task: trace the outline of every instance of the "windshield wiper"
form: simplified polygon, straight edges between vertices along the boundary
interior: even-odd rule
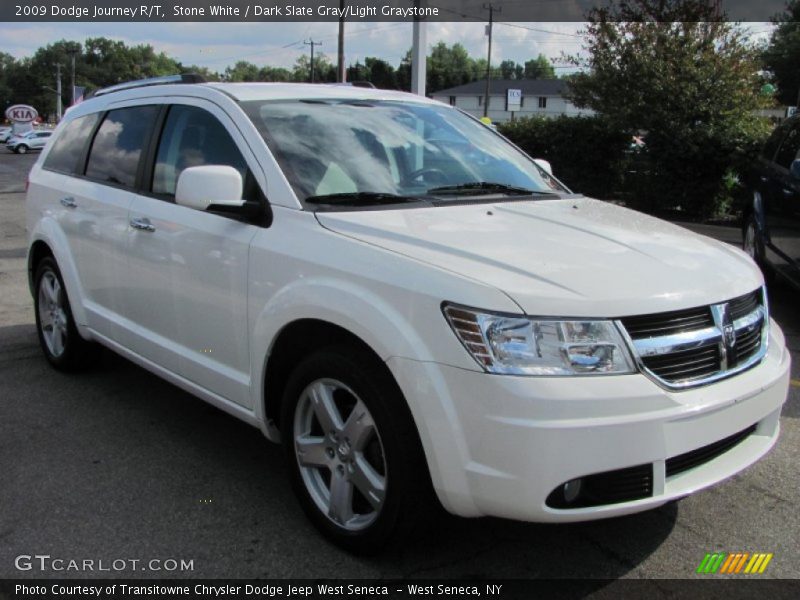
[[[521,187],[495,182],[480,181],[448,186],[442,186],[429,189],[427,193],[440,195],[445,194],[475,194],[496,192],[505,194],[520,195],[552,194],[552,192],[533,190]]]
[[[306,197],[305,202],[315,204],[340,205],[365,206],[416,202],[429,199],[422,196],[403,196],[390,193],[370,192],[359,192],[336,193]]]

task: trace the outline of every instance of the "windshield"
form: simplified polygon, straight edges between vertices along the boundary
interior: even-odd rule
[[[263,136],[302,202],[317,205],[326,203],[358,206],[434,200],[438,203],[456,200],[463,196],[491,197],[494,202],[503,198],[568,191],[528,157],[491,130],[465,114],[446,106],[393,101],[322,99],[290,100],[246,102],[242,105]]]

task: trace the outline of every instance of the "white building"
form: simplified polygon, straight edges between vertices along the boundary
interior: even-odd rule
[[[580,109],[563,97],[568,82],[557,79],[548,79],[524,80],[491,80],[488,115],[492,122],[504,122],[516,118],[539,115],[552,118],[562,115],[574,116],[594,114],[590,109]],[[462,109],[478,117],[484,116],[484,106],[485,80],[481,80],[432,93],[432,98]],[[510,90],[521,90],[522,94],[520,106],[512,112],[508,110],[508,92]]]

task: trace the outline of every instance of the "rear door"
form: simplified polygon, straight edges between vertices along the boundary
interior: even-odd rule
[[[247,273],[249,244],[260,227],[228,217],[175,204],[175,190],[179,174],[187,167],[205,165],[229,165],[239,170],[245,181],[245,197],[265,202],[253,174],[258,165],[252,153],[229,116],[217,106],[204,100],[186,98],[170,106],[153,153],[153,159],[145,178],[145,189],[131,206],[129,218],[135,229],[129,241],[130,277],[136,284],[136,329],[132,331],[134,342],[148,358],[155,353],[160,363],[167,360],[183,377],[217,395],[243,405],[250,405],[250,376],[249,333],[247,327]]]
[[[128,232],[128,209],[135,195],[136,182],[139,175],[143,150],[152,133],[159,110],[157,106],[133,106],[107,111],[96,130],[85,163],[84,175],[70,194],[66,194],[66,201],[76,204],[74,229],[81,255],[77,258],[81,279],[87,299],[87,318],[89,327],[119,343],[119,324],[124,320],[127,283],[125,276],[127,262],[125,251]]]
[[[128,208],[133,196],[133,184],[138,172],[141,145],[154,124],[151,111],[136,111],[130,118],[119,119],[117,114],[99,112],[76,118],[66,124],[45,158],[39,180],[46,195],[46,202],[64,234],[66,250],[77,272],[77,279],[86,314],[86,325],[108,339],[116,340],[121,316],[122,281],[125,263],[124,251]]]

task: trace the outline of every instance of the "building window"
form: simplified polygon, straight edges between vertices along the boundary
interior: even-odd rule
[[[545,97],[539,97],[538,100],[538,106],[541,110],[542,109],[546,108],[547,104],[547,98]]]
[[[456,96],[449,96],[449,103],[451,106],[455,106],[456,104]]]

